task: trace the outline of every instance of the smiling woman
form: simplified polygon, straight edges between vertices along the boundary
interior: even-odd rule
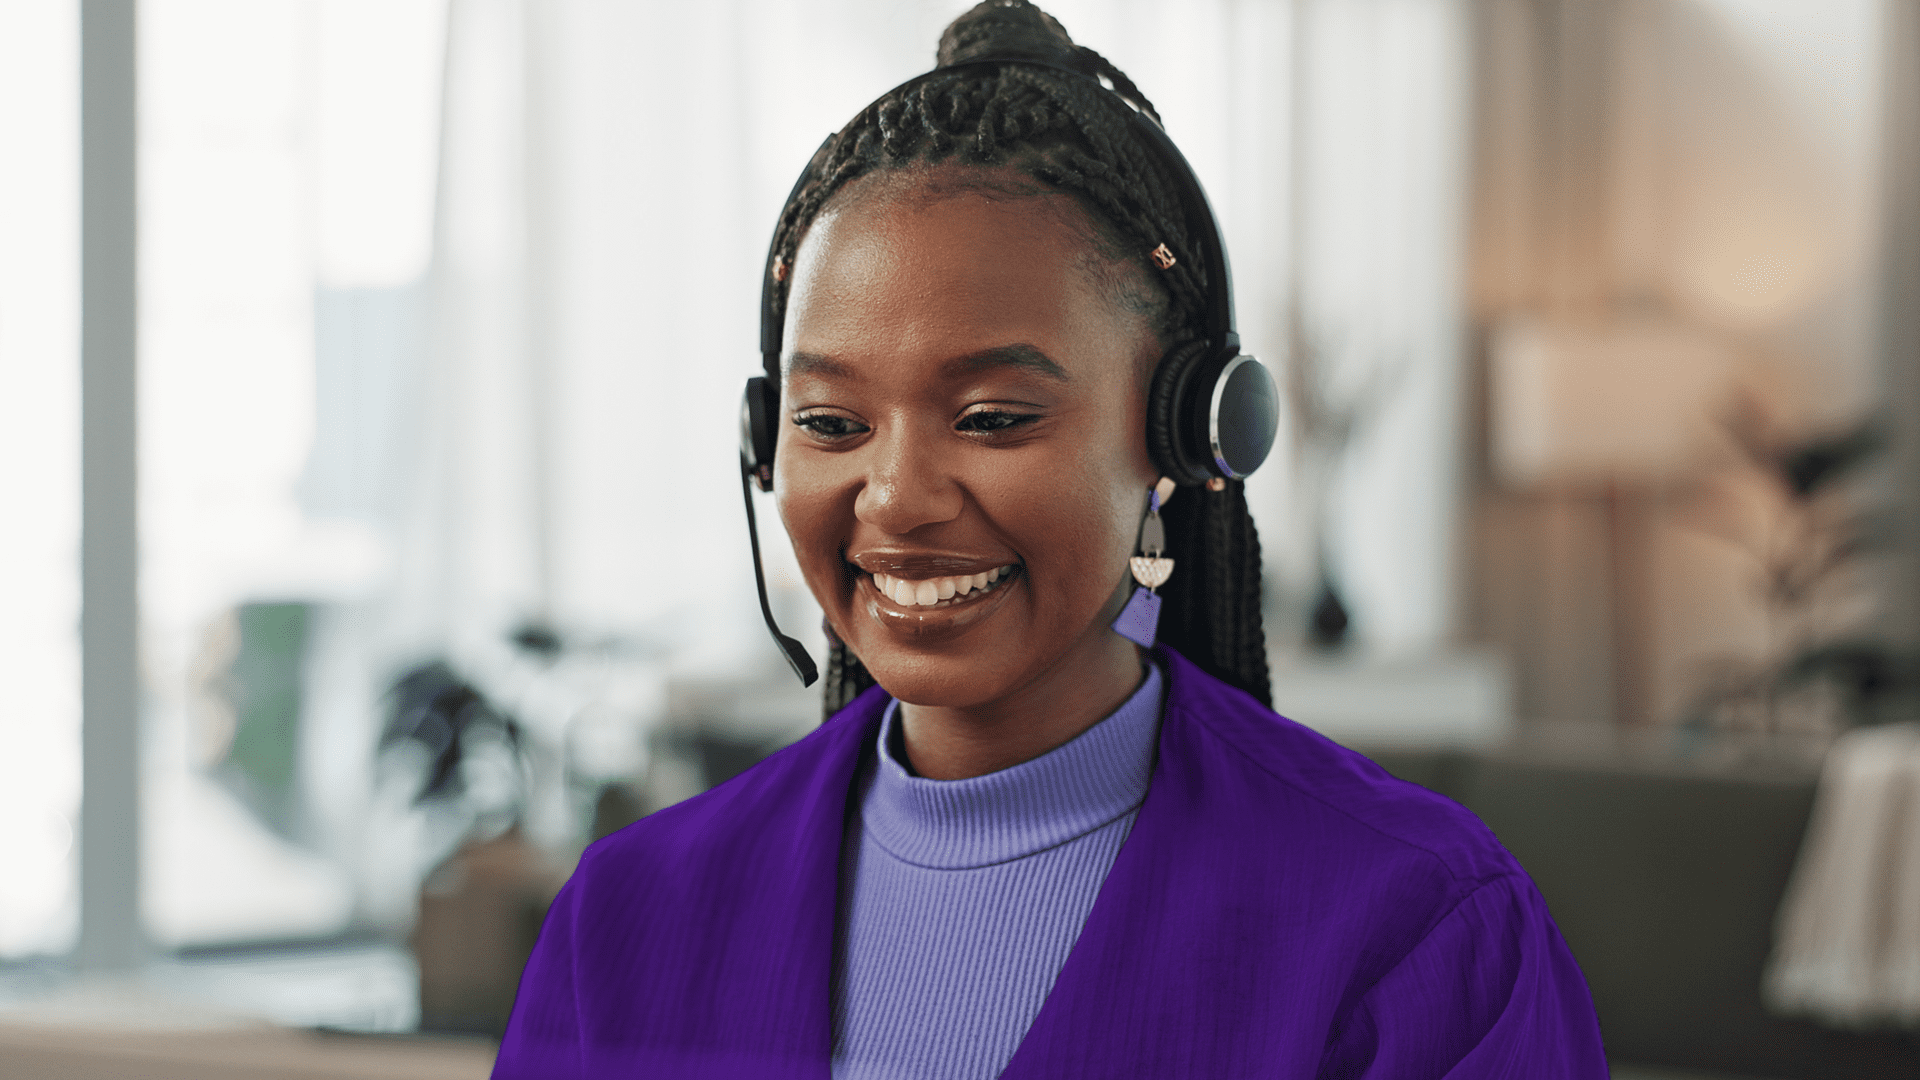
[[[1529,878],[1477,819],[1270,711],[1258,613],[1259,550],[1240,485],[1272,440],[1271,382],[1237,350],[1223,244],[1195,181],[1133,82],[1024,0],[988,0],[947,29],[935,71],[882,97],[820,149],[782,215],[767,271],[766,380],[749,384],[743,474],[773,490],[804,574],[830,625],[829,719],[818,731],[730,782],[595,844],[549,914],[501,1049],[496,1076],[1211,1077],[1606,1076],[1586,986]]]
[[[943,181],[975,169],[951,164],[874,175],[856,182],[811,229],[796,258],[786,323],[795,354],[786,374],[776,482],[782,513],[807,578],[841,641],[903,703],[907,752],[921,776],[948,780],[995,771],[1059,746],[1117,707],[1141,682],[1138,648],[1108,628],[1127,598],[1127,567],[1147,490],[1157,478],[1144,441],[1148,373],[1163,350],[1147,319],[1118,310],[1085,264],[1083,232],[1061,221],[1079,209],[1061,193],[1015,195]],[[939,604],[940,579],[987,574],[991,587]]]

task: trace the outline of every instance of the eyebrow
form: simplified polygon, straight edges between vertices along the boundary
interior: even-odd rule
[[[976,374],[999,367],[1025,368],[1063,382],[1071,380],[1066,371],[1039,349],[1029,344],[1017,343],[969,354],[951,359],[942,364],[942,374],[951,377]]]
[[[940,366],[940,374],[948,379],[977,374],[997,368],[1027,369],[1063,382],[1072,381],[1066,371],[1039,349],[1027,343],[1015,343],[966,354],[946,360]],[[857,380],[859,376],[844,364],[829,356],[797,350],[787,359],[788,376],[812,376],[830,379]]]
[[[786,369],[787,376],[815,376],[830,379],[853,380],[857,377],[849,368],[828,356],[796,350],[787,360]]]

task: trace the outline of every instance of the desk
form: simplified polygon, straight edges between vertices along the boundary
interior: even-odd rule
[[[490,1041],[402,1036],[332,1034],[264,1026],[192,1031],[119,1031],[82,1026],[40,1026],[0,1022],[0,1074],[11,1080],[484,1080],[490,1073],[496,1049]]]

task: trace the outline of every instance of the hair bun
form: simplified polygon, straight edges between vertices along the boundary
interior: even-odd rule
[[[1075,44],[1058,21],[1026,0],[985,0],[953,21],[942,34],[936,54],[937,65],[943,67],[989,56],[1013,56],[1071,64],[1078,58]]]

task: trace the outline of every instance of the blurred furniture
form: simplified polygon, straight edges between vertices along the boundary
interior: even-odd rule
[[[1713,1073],[1704,1073],[1695,1071],[1613,1065],[1610,1069],[1611,1080],[1755,1080],[1752,1078],[1717,1072]]]
[[[492,1039],[417,1035],[419,990],[413,959],[392,942],[338,940],[297,945],[194,950],[153,959],[133,974],[96,976],[50,961],[0,966],[0,1077],[10,1080],[239,1080],[459,1080],[487,1076],[495,1050]]]
[[[335,1034],[267,1027],[190,1031],[130,1031],[81,1026],[40,1026],[0,1023],[0,1075],[12,1080],[469,1080],[482,1080],[490,1074],[495,1046],[488,1040]]]
[[[1899,1033],[1842,1031],[1768,1013],[1760,997],[1763,973],[1773,941],[1773,925],[1814,803],[1815,779],[1810,768],[1710,767],[1648,756],[1403,749],[1369,751],[1388,770],[1462,803],[1481,817],[1533,876],[1589,981],[1611,1059],[1643,1067],[1814,1080],[1920,1079],[1920,1044]]]
[[[1489,652],[1465,651],[1413,656],[1381,657],[1349,652],[1288,653],[1276,646],[1269,651],[1275,708],[1282,714],[1344,744],[1399,747],[1488,746],[1505,742],[1513,732],[1511,675],[1499,657]]]
[[[556,864],[527,842],[517,826],[492,839],[465,845],[429,876],[421,888],[419,914],[411,939],[420,974],[420,1028],[426,1031],[498,1036],[504,1032],[521,972],[533,948],[547,908],[566,878],[568,868]]]
[[[1781,943],[1768,972],[1767,996],[1777,1009],[1850,1027],[1881,1023],[1920,1026],[1920,844],[1920,725],[1901,723],[1853,730],[1838,740],[1827,758],[1809,832],[1782,910]]]

